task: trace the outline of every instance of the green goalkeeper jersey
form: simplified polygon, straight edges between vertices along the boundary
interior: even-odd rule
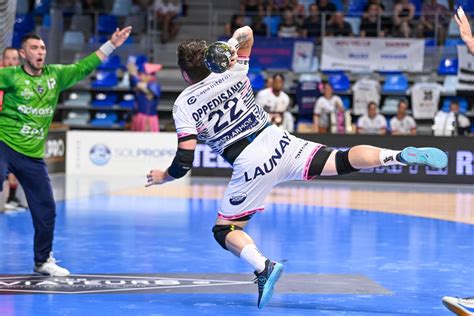
[[[68,65],[45,65],[40,76],[32,76],[25,72],[22,66],[10,67],[0,69],[0,90],[4,90],[3,109],[0,113],[0,140],[16,151],[27,156],[35,158],[43,158],[46,139],[54,114],[61,91],[69,88],[89,74],[101,63],[101,59],[94,53],[74,64]]]

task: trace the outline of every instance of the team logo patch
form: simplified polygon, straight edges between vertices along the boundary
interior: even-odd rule
[[[229,200],[230,204],[235,206],[240,204],[244,202],[247,196],[246,194],[242,192],[238,192],[236,195],[232,196]]]
[[[197,98],[193,96],[191,97],[187,100],[188,105],[191,105],[195,103],[197,99],[195,99]]]
[[[90,151],[90,160],[95,164],[99,166],[102,166],[107,164],[111,158],[111,151],[106,145],[100,144],[96,144],[98,145],[93,146]]]
[[[37,86],[37,91],[41,94],[44,92],[44,88],[40,85]]]

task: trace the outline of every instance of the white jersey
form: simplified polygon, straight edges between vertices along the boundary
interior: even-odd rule
[[[404,118],[400,120],[397,116],[394,116],[390,121],[390,128],[393,134],[395,131],[396,133],[406,135],[411,134],[411,130],[417,127],[417,125],[415,121],[411,116],[407,115],[406,114]]]
[[[327,128],[329,125],[329,118],[330,114],[336,112],[337,104],[343,106],[342,100],[338,95],[333,95],[329,100],[324,96],[319,97],[316,102],[314,108],[313,113],[320,116],[320,120],[319,123],[320,127]]]
[[[469,53],[467,46],[463,45],[457,46],[459,66],[458,67],[458,74],[457,72],[458,81],[457,90],[474,90],[474,59],[473,55]]]
[[[412,97],[412,106],[413,114],[414,118],[419,119],[432,119],[437,114],[440,99],[440,95],[443,89],[441,85],[437,83],[418,83],[413,86],[411,91]]]
[[[378,108],[381,96],[380,93],[380,86],[379,82],[371,79],[365,78],[358,80],[352,88],[353,92],[353,114],[358,116],[359,115],[365,115],[367,112],[367,107],[370,102],[375,102]]]
[[[368,115],[364,115],[359,118],[357,122],[357,127],[361,129],[360,133],[363,134],[378,134],[380,130],[380,129],[385,128],[387,127],[387,123],[385,118],[382,114],[377,114],[374,118],[370,118]]]
[[[267,112],[277,112],[282,113],[288,110],[290,106],[290,99],[288,95],[284,91],[280,91],[279,95],[277,96],[273,93],[272,88],[267,88],[258,92],[256,96],[256,101],[258,105],[263,107]]]
[[[197,135],[198,139],[208,144],[215,153],[221,155],[226,148],[237,141],[263,128],[268,123],[268,115],[262,108],[256,104],[252,89],[247,75],[249,67],[247,58],[239,57],[237,63],[229,70],[221,74],[213,73],[201,81],[186,88],[177,98],[173,110],[173,117],[179,138],[189,135]]]

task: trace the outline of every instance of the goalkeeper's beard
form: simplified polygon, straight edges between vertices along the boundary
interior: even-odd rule
[[[34,64],[27,60],[25,62],[28,67],[29,68],[35,72],[41,72],[42,69],[44,65],[44,62],[41,62],[39,67],[35,66]]]

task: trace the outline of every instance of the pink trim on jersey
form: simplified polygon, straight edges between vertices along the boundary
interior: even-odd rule
[[[177,136],[179,138],[185,137],[193,134],[187,133],[178,133]]]
[[[306,162],[305,165],[303,179],[306,180],[311,180],[315,178],[316,176],[309,178],[308,176],[310,165],[315,155],[323,146],[322,144],[316,144],[316,146],[311,153]]]
[[[241,59],[249,59],[250,57],[251,56],[243,55],[238,55],[238,58]]]
[[[226,220],[232,220],[244,217],[250,215],[254,214],[259,211],[263,211],[264,209],[264,207],[260,207],[252,210],[243,212],[236,215],[224,215],[220,213],[218,213],[218,218],[220,218]]]

